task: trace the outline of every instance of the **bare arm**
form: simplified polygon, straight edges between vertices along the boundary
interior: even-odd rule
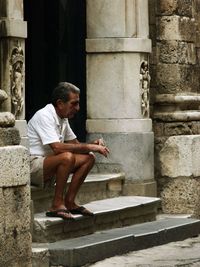
[[[78,143],[80,142],[76,139],[75,139],[65,143],[56,142],[51,144],[50,145],[55,154],[59,154],[65,152],[79,153],[83,153],[96,152],[101,154],[106,157],[108,156],[109,150],[107,147],[100,145],[96,144]]]

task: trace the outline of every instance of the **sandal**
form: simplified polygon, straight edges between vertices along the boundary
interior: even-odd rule
[[[76,215],[74,214],[78,215],[77,214],[85,216],[94,216],[94,213],[93,213],[85,208],[84,206],[80,206],[80,207],[74,209],[70,209],[69,211],[70,213]]]
[[[57,217],[61,218],[65,220],[70,220],[74,219],[73,215],[72,217],[69,211],[65,209],[59,209],[57,210],[51,211],[47,211],[46,214],[47,217]]]

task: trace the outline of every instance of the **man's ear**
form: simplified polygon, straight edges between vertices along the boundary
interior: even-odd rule
[[[57,107],[62,105],[63,103],[64,102],[60,99],[59,99],[56,101]]]

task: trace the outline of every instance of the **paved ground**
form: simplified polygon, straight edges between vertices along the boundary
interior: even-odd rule
[[[200,236],[188,239],[183,241],[175,242],[160,246],[134,252],[129,253],[125,255],[112,257],[113,258],[106,259],[100,262],[90,265],[90,267],[188,267],[192,266],[193,267],[200,267]]]

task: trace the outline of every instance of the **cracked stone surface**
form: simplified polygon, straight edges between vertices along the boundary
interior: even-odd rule
[[[168,244],[155,247],[147,249],[129,253],[124,255],[112,257],[88,266],[93,267],[112,267],[116,266],[125,267],[200,267],[200,236],[196,237],[190,238],[183,241],[173,242]]]

